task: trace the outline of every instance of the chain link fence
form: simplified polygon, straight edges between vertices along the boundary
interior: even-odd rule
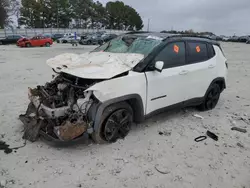
[[[98,29],[81,29],[73,28],[75,29],[61,28],[35,28],[31,29],[0,29],[0,38],[3,38],[9,35],[13,35],[17,34],[22,35],[28,37],[32,37],[36,35],[43,34],[52,34],[59,33],[63,34],[68,33],[73,33],[75,32],[80,35],[83,33],[91,33],[99,31],[104,31],[111,34],[118,34],[116,35],[122,34],[128,32],[128,31],[121,30],[117,30],[105,29],[106,30]]]

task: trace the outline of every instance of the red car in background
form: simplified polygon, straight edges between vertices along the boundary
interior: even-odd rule
[[[17,46],[22,47],[39,47],[37,46],[41,47],[44,46],[48,47],[53,44],[53,40],[51,38],[47,38],[43,36],[36,36],[30,39],[26,38],[23,38],[17,41]]]

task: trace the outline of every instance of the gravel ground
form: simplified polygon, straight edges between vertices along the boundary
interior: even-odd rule
[[[0,150],[0,183],[8,188],[70,188],[79,187],[90,188],[94,187],[99,188],[122,187],[137,188],[209,188],[232,188],[250,188],[250,130],[249,126],[250,110],[250,45],[234,43],[223,43],[223,48],[229,62],[229,74],[227,88],[222,95],[217,107],[212,111],[202,113],[193,108],[173,111],[156,116],[134,127],[126,139],[110,145],[83,144],[69,148],[53,148],[41,140],[34,143],[27,142],[27,146],[7,154]],[[65,52],[81,53],[94,48],[90,47],[62,45],[56,44],[49,48],[18,48],[14,46],[0,46],[0,139],[12,147],[23,145],[22,135],[23,125],[18,119],[19,113],[24,113],[28,104],[27,89],[51,80],[52,71],[45,63],[46,59]],[[217,142],[211,139],[198,143],[194,142],[194,138],[205,134],[208,129],[217,134],[219,138]],[[242,133],[235,131],[231,131],[232,125],[247,129],[248,133]],[[204,119],[196,118],[194,114],[202,115]],[[159,135],[159,131],[163,131],[163,135]]]

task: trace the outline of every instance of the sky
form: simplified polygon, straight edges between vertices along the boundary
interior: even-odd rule
[[[142,18],[144,23],[144,30],[147,30],[148,20],[150,20],[149,25],[150,31],[175,30],[187,30],[192,29],[195,31],[209,31],[213,32],[218,35],[250,35],[250,0],[121,0],[126,4],[131,6],[136,9]],[[98,0],[104,4],[110,0]]]

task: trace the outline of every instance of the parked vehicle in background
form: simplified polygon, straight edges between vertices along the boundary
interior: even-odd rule
[[[246,43],[248,41],[249,37],[250,36],[241,36],[240,38],[239,36],[238,42]]]
[[[49,38],[42,36],[36,36],[30,39],[26,38],[19,39],[17,42],[17,46],[22,47],[36,47],[40,46],[40,47],[44,46],[48,47],[52,45],[53,44],[53,40],[50,38]]]
[[[72,43],[70,42],[75,41],[75,36],[69,36],[65,37],[57,39],[57,43]],[[76,38],[77,43],[78,42],[82,39],[78,36]]]
[[[29,88],[28,93],[30,101],[26,113],[19,116],[26,128],[24,135],[31,141],[35,141],[40,134],[45,138],[56,143],[74,141],[91,136],[96,143],[112,143],[127,136],[134,122],[140,122],[152,115],[174,107],[197,106],[201,111],[214,109],[220,99],[220,95],[226,87],[227,67],[226,59],[218,42],[206,38],[158,33],[141,33],[133,32],[116,38],[108,42],[92,51],[81,54],[62,54],[48,60],[47,64],[58,74],[54,79],[43,86],[39,86],[33,89]]]
[[[10,35],[6,37],[7,38],[0,39],[0,45],[12,44],[16,44],[19,39],[24,38],[24,36],[20,35]]]
[[[73,36],[76,34],[72,33],[66,33],[62,36],[64,37],[68,37]]]
[[[54,42],[55,41],[59,39],[64,37],[64,34],[56,33],[57,34],[52,34],[52,38]]]
[[[97,45],[99,40],[100,42],[102,39],[100,38],[102,37],[95,34],[91,34],[93,35],[89,35],[85,37],[85,38],[80,40],[79,44],[86,45]]]
[[[117,37],[117,35],[115,34],[104,34],[104,36],[103,34],[98,42],[99,45],[103,45],[102,44],[111,40]]]

